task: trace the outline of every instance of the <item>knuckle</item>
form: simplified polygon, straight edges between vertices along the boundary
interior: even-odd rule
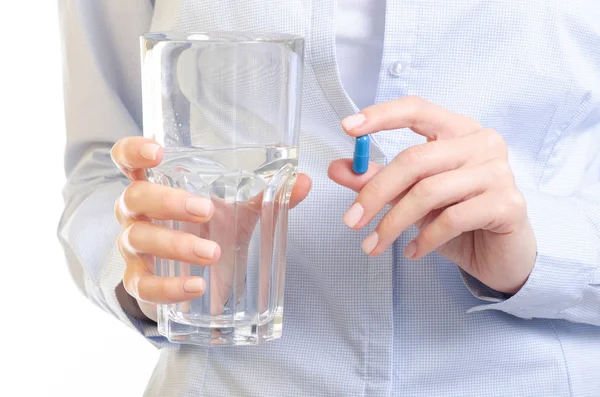
[[[131,288],[133,280],[135,279],[134,275],[134,271],[132,269],[128,264],[123,274],[123,284],[126,290],[131,293],[132,292],[132,288]]]
[[[497,131],[491,128],[483,128],[480,132],[480,133],[489,144],[494,144],[500,143],[497,141],[497,137],[501,135],[497,133]]]
[[[422,116],[422,112],[426,105],[426,101],[418,96],[409,96],[404,99],[403,107],[405,107],[410,115],[408,128],[417,128],[423,123]]]
[[[137,248],[139,245],[141,230],[144,226],[139,222],[135,222],[125,228],[121,235],[121,244],[125,250],[133,252],[137,252],[136,246]]]
[[[125,239],[127,238],[125,235],[125,231],[124,231],[120,233],[117,239],[117,248],[119,252],[124,259],[126,259],[125,243]]]
[[[139,298],[139,292],[137,287],[138,283],[139,276],[135,272],[129,265],[125,271],[123,277],[123,286],[127,293],[131,296],[135,298]]]
[[[122,195],[115,200],[113,208],[113,213],[118,222],[121,223],[122,216],[121,209],[121,205]]]
[[[445,230],[454,231],[458,229],[460,225],[461,219],[461,215],[454,205],[444,210],[440,216],[440,221],[441,225]]]
[[[402,163],[413,165],[424,161],[427,155],[427,151],[425,145],[415,145],[403,151],[398,157],[399,161]]]
[[[411,95],[404,98],[405,104],[405,106],[410,106],[411,110],[415,111],[419,109],[425,104],[425,100],[424,99],[420,97],[415,95]]]
[[[480,125],[479,121],[474,118],[468,116],[464,116],[466,124],[475,128],[475,130],[481,128],[481,123]]]
[[[512,180],[513,178],[512,170],[508,162],[502,159],[495,159],[490,162],[490,175],[494,181]]]
[[[121,144],[121,141],[118,141],[111,147],[110,154],[112,161],[116,164],[118,164],[119,160],[119,156]]]
[[[136,181],[130,183],[125,189],[122,195],[122,206],[124,206],[123,210],[126,212],[132,212],[131,209],[136,207],[136,205],[139,201],[144,199],[144,183],[140,181]]]
[[[412,194],[420,201],[427,201],[434,195],[439,192],[442,187],[442,183],[438,179],[440,178],[430,177],[418,182],[411,190]]]
[[[131,284],[136,296],[138,300],[149,303],[155,303],[159,297],[163,295],[161,289],[166,281],[153,279],[154,276],[149,275],[142,272],[132,272],[133,276],[132,277],[133,282]]]
[[[153,295],[148,289],[143,286],[145,284],[141,283],[142,284],[138,283],[137,290],[137,295],[139,299],[145,302],[152,302],[153,300]],[[158,293],[162,295],[162,284],[164,283],[159,283],[157,287],[158,287]]]
[[[125,169],[131,168],[130,154],[134,145],[134,142],[137,137],[126,137],[128,138],[123,138],[116,142],[111,149],[110,153],[114,163],[120,168]]]
[[[522,194],[516,189],[511,189],[506,195],[504,203],[504,209],[505,215],[509,217],[518,216],[523,215],[526,211],[526,205],[525,200]]]
[[[486,142],[486,146],[493,152],[499,155],[500,158],[507,158],[508,154],[508,149],[504,137],[499,133],[495,129],[488,128],[481,130],[482,135],[483,135]]]

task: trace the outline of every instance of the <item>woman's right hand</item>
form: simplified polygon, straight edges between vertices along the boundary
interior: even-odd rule
[[[144,169],[155,167],[160,164],[163,156],[163,150],[155,141],[140,137],[127,137],[116,142],[111,151],[113,161],[131,183],[115,203],[115,215],[122,228],[118,241],[119,250],[126,263],[126,268],[122,284],[126,293],[135,299],[143,315],[156,321],[156,304],[186,302],[201,296],[206,288],[205,281],[199,277],[159,277],[154,274],[154,257],[169,259],[202,266],[213,264],[221,259],[218,265],[226,274],[226,262],[230,262],[226,254],[222,259],[221,250],[218,244],[187,232],[174,230],[152,223],[153,220],[172,220],[200,225],[211,220],[215,212],[215,206],[210,200],[185,191],[147,182]],[[291,194],[289,207],[292,208],[306,197],[311,187],[311,180],[306,174],[299,174]],[[229,216],[225,205],[217,209],[217,223],[228,224],[218,220]],[[126,297],[120,296],[119,288],[116,293],[122,305],[130,308],[130,313],[138,309],[127,304]],[[219,225],[214,225],[217,231]]]
[[[122,228],[118,241],[118,248],[126,263],[126,268],[123,279],[123,286],[127,293],[136,299],[143,314],[156,321],[156,304],[189,301],[202,295],[206,287],[205,281],[199,277],[159,277],[154,274],[154,257],[166,258],[203,266],[216,262],[221,255],[220,248],[215,242],[203,239],[186,232],[172,230],[156,224],[151,220],[172,220],[196,223],[205,223],[213,216],[214,206],[210,200],[185,191],[151,183],[146,180],[144,169],[157,166],[162,161],[163,149],[154,141],[140,137],[128,137],[120,140],[112,147],[111,156],[116,166],[132,181],[115,203],[115,215]]]

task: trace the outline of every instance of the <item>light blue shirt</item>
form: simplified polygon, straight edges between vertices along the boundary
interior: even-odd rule
[[[389,0],[386,7],[384,41],[375,99],[377,103],[412,94],[473,118],[501,133],[509,146],[511,167],[524,194],[539,249],[535,266],[525,286],[513,297],[504,296],[459,273],[457,267],[435,253],[415,262],[403,259],[402,249],[417,234],[410,228],[383,256],[367,257],[359,245],[381,217],[363,231],[350,231],[340,221],[356,194],[331,182],[325,173],[331,160],[352,156],[353,140],[343,133],[338,121],[358,110],[340,80],[335,48],[336,2],[323,0],[163,0],[93,1],[60,0],[64,41],[67,138],[65,210],[58,230],[74,279],[90,299],[163,349],[145,395],[151,396],[600,396],[600,21],[600,3],[596,0],[455,0],[451,1]],[[110,146],[121,137],[142,134],[138,36],[149,30],[244,30],[281,31],[306,36],[307,44],[299,170],[313,177],[313,189],[307,200],[291,212],[283,337],[259,347],[209,348],[169,345],[157,332],[154,324],[135,321],[121,310],[114,292],[125,266],[114,246],[120,230],[113,216],[113,204],[127,183],[109,159]],[[423,138],[406,130],[380,132],[373,137],[372,160],[385,165],[405,148],[423,142]]]

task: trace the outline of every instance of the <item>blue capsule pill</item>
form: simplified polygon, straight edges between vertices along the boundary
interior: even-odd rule
[[[363,174],[367,172],[369,164],[370,144],[370,139],[368,135],[366,135],[356,138],[354,154],[352,166],[353,171],[357,174]]]

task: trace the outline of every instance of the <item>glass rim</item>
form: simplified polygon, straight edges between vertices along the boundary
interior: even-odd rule
[[[236,44],[267,43],[279,43],[288,44],[301,42],[305,41],[303,36],[284,33],[263,32],[253,31],[152,31],[139,36],[144,40],[176,42],[195,43],[213,43]]]

